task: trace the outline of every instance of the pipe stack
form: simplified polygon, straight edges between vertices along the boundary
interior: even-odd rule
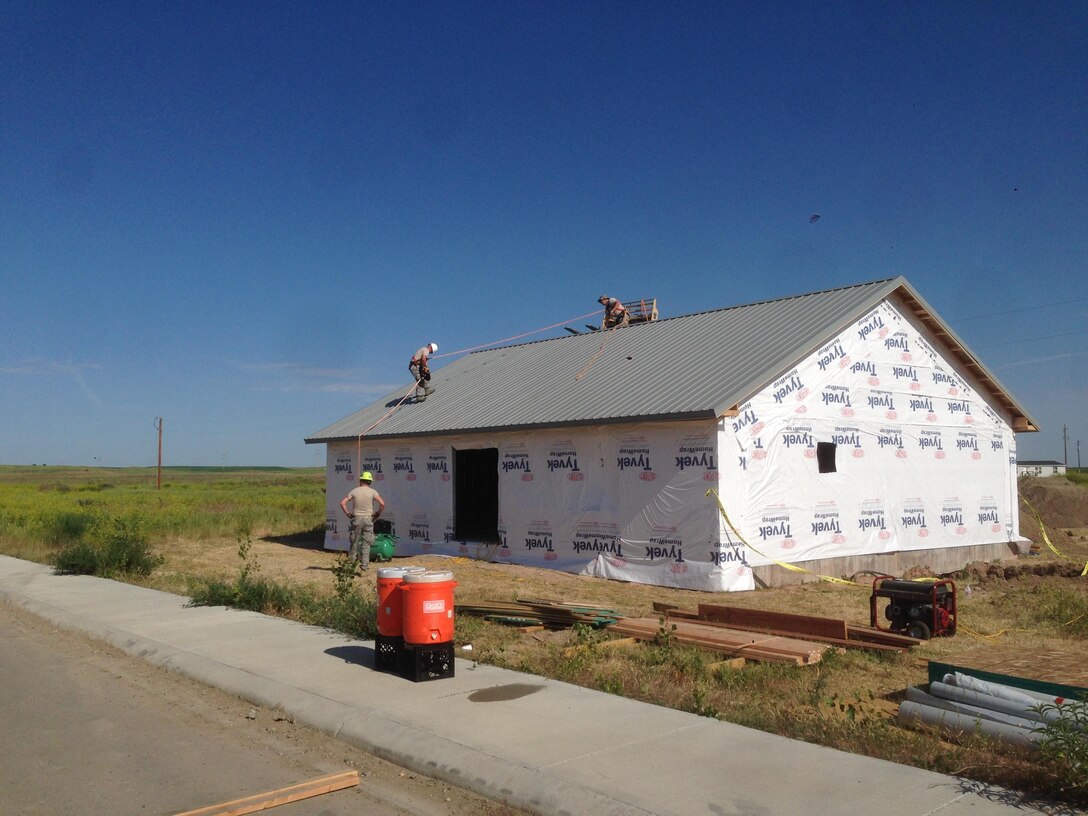
[[[1042,738],[1042,730],[1047,723],[1055,721],[1063,716],[1059,710],[1038,711],[1039,707],[1046,704],[1055,705],[1063,703],[1065,699],[1011,686],[981,680],[959,672],[944,675],[943,682],[930,682],[928,692],[916,686],[906,689],[906,699],[899,707],[899,721],[901,725],[910,726],[919,723],[935,727],[952,734],[977,733],[1014,745],[1035,747]]]

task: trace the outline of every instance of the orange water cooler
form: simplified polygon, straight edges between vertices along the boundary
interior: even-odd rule
[[[400,662],[402,676],[415,681],[445,678],[454,676],[454,589],[457,585],[450,571],[418,571],[404,574],[396,590],[399,595],[402,615],[401,628],[403,656]]]
[[[415,573],[425,573],[425,568],[416,566],[382,567],[377,570],[377,625],[378,633],[375,639],[375,656],[374,669],[401,674],[404,653],[402,594],[400,590],[405,575]]]

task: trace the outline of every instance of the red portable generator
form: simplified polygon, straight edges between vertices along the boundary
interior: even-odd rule
[[[891,576],[879,576],[874,579],[870,603],[871,626],[923,640],[938,636],[953,636],[956,631],[956,589],[954,581],[941,579],[915,581],[895,578]],[[888,602],[883,615],[889,623],[887,627],[882,627],[878,621],[878,598],[886,598]]]

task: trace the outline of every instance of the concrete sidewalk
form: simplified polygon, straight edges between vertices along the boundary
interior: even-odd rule
[[[875,816],[953,816],[1075,811],[1058,809],[1043,811],[1021,801],[1017,795],[947,776],[799,742],[726,723],[460,659],[453,678],[416,683],[373,670],[373,643],[265,615],[222,608],[188,607],[186,598],[94,577],[54,575],[50,567],[0,556],[0,598],[66,628],[84,632],[155,664],[265,706],[281,708],[300,722],[370,751],[408,769],[435,777],[534,813],[579,816],[634,814],[730,816],[744,814],[871,814]]]

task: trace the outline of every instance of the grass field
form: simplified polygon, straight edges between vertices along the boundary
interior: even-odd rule
[[[1088,579],[1077,575],[1088,554],[1088,486],[1057,478],[1021,485],[1042,517],[1055,549],[1019,564],[977,565],[955,578],[960,588],[960,635],[927,642],[906,654],[828,653],[820,664],[804,667],[751,663],[738,670],[711,666],[721,657],[669,641],[621,649],[606,647],[607,633],[584,628],[528,633],[463,615],[457,620],[457,644],[472,643],[474,660],[526,671],[834,747],[1086,804],[1085,789],[1061,767],[1041,764],[1034,756],[1001,750],[976,737],[955,743],[898,726],[894,716],[905,687],[925,682],[927,660],[984,663],[998,654],[1076,665],[1083,656],[1088,629]],[[110,542],[128,535],[144,541],[156,560],[151,569],[119,578],[215,603],[229,603],[332,627],[361,636],[373,635],[373,585],[344,570],[341,556],[323,550],[324,474],[320,469],[168,468],[157,490],[155,469],[0,467],[0,553],[52,564],[75,542]],[[627,616],[650,616],[656,601],[692,608],[702,601],[868,622],[868,589],[823,583],[724,595],[616,582],[531,568],[431,556],[412,561],[455,571],[458,603],[538,597],[605,605]],[[1030,534],[1035,519],[1023,515],[1021,529]]]

